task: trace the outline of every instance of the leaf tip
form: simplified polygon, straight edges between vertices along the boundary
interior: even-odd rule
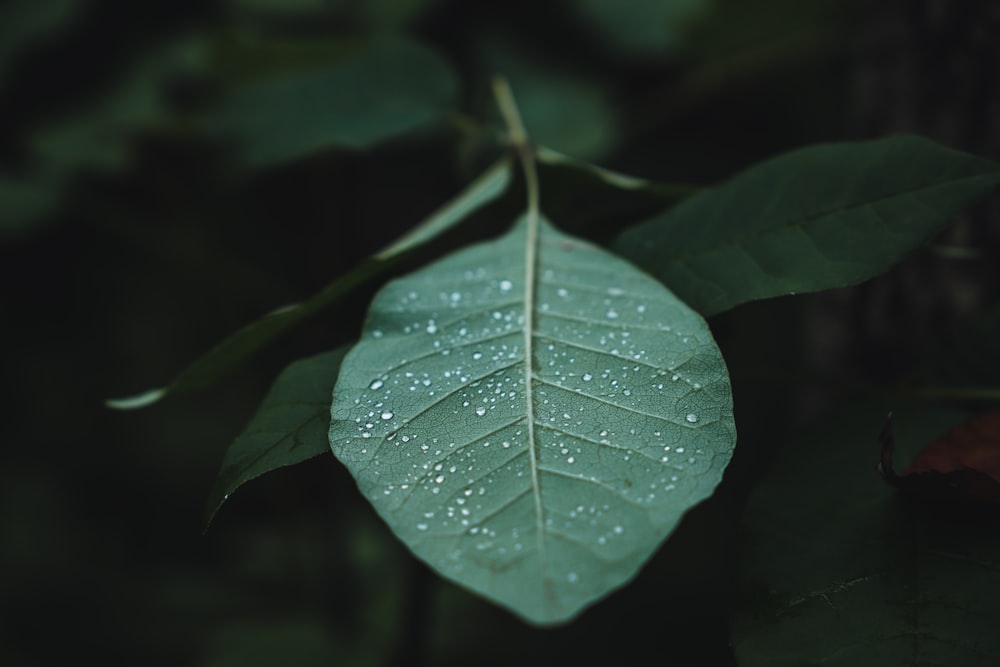
[[[118,410],[132,410],[146,407],[160,400],[166,393],[166,388],[157,388],[142,393],[127,397],[109,399],[105,400],[105,405],[110,408]]]

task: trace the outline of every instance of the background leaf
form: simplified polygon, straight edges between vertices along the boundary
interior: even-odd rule
[[[971,202],[990,192],[1000,180],[1000,167],[996,163],[949,149],[914,136],[899,136],[867,142],[819,145],[797,150],[752,167],[716,189],[707,190],[664,213],[623,233],[613,248],[653,274],[704,316],[712,315],[748,301],[853,284],[879,274],[947,224]]]
[[[327,451],[328,406],[346,348],[338,349],[295,362],[279,375],[250,422],[227,450],[218,478],[209,498],[206,526],[210,523],[220,506],[241,485],[272,470],[304,461]]]
[[[607,43],[626,55],[662,55],[666,52],[678,49],[688,28],[711,9],[714,2],[710,0],[580,0],[572,5],[578,15],[588,23],[592,29],[601,33]]]
[[[249,87],[229,99],[210,124],[212,129],[237,141],[241,158],[253,167],[288,161],[330,148],[362,149],[440,119],[454,104],[457,91],[457,81],[446,61],[426,47],[410,41],[379,40],[355,56],[323,69],[294,76],[285,76]]]
[[[330,442],[335,454],[356,477],[360,488],[397,535],[420,557],[441,573],[539,623],[564,621],[631,578],[692,506],[712,493],[730,456],[735,437],[726,367],[703,320],[657,283],[616,257],[543,224],[538,242],[537,282],[526,269],[527,225],[523,219],[506,237],[466,249],[383,288],[371,306],[362,339],[346,358],[334,394]]]
[[[735,617],[733,644],[741,666],[874,665],[902,664],[993,665],[1000,659],[1000,640],[994,630],[1000,622],[996,593],[1000,588],[1000,538],[994,529],[959,516],[935,517],[905,503],[899,491],[885,483],[873,470],[879,447],[875,439],[889,405],[863,404],[840,410],[782,449],[771,472],[758,484],[747,505],[745,562],[742,574],[746,590],[753,596]],[[961,411],[928,405],[896,405],[897,441],[912,452],[965,417]]]

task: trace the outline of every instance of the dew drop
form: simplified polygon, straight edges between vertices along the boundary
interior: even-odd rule
[[[484,416],[486,412],[486,408],[481,406],[477,407],[475,411],[478,416]]]
[[[473,353],[472,358],[474,360],[478,360],[482,359],[483,355],[481,352],[477,352]]]
[[[381,388],[384,384],[383,381],[379,380],[375,380],[369,385],[369,389],[373,390],[377,390]]]
[[[695,413],[691,413],[686,416],[686,421],[690,423],[694,423],[698,422],[698,417]]]
[[[502,292],[507,292],[511,290],[513,286],[512,282],[509,280],[503,280],[499,282],[499,287]]]
[[[592,374],[588,372],[589,373],[585,373],[582,377],[583,380],[588,382],[592,380],[593,376]]]
[[[424,523],[420,523],[416,525],[416,528],[421,531],[425,531],[428,529],[428,525]]]
[[[618,312],[612,308],[607,311],[606,316],[609,319],[617,319],[618,317]]]
[[[393,419],[391,418],[395,415],[391,412],[386,411],[388,412],[383,412],[381,415],[381,419],[386,420]]]

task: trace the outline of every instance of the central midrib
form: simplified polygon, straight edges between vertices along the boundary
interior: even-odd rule
[[[533,349],[535,282],[535,272],[537,260],[538,226],[538,208],[529,206],[526,223],[527,225],[525,247],[525,276],[524,299],[525,309],[524,330],[526,419],[530,470],[535,510],[537,548],[543,579],[547,570],[547,562],[544,535],[544,523],[536,440],[534,424],[533,377]]]

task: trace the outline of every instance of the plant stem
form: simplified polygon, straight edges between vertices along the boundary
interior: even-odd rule
[[[493,79],[493,91],[502,116],[507,127],[512,144],[518,155],[525,177],[528,202],[529,234],[532,234],[537,227],[537,220],[539,212],[539,187],[535,161],[535,150],[529,138],[524,126],[510,87],[506,79],[498,76]]]
[[[538,451],[534,423],[533,377],[534,309],[538,237],[539,229],[539,188],[535,162],[535,153],[523,124],[508,82],[503,77],[496,77],[493,81],[494,93],[500,110],[521,163],[526,183],[527,196],[524,303],[525,307],[524,328],[524,349],[526,370],[525,383],[525,403],[528,417],[526,421],[529,461],[535,509],[537,550],[543,572],[547,572],[544,513],[539,480]]]

